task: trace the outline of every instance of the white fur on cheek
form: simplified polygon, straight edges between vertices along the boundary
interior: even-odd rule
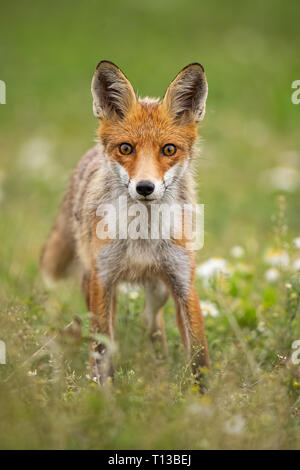
[[[173,182],[174,177],[175,177],[178,170],[178,166],[179,164],[177,163],[166,172],[164,178],[165,185],[168,186]]]
[[[185,159],[187,160],[185,160],[183,165],[181,165],[181,171],[179,176],[181,177],[186,171],[187,170],[190,159],[189,157],[187,158]]]
[[[115,169],[119,176],[122,183],[127,186],[129,183],[129,176],[127,172],[124,167],[117,162],[114,162],[113,164]]]
[[[185,172],[188,166],[189,161],[188,157],[184,162],[183,164],[178,163],[174,165],[165,173],[164,180],[166,187],[167,187],[172,183],[175,178],[181,178]]]
[[[136,184],[134,180],[130,180],[128,187],[128,191],[130,196],[133,200],[137,199],[138,195],[136,191]]]

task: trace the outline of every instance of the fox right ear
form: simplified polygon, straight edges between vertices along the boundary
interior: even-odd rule
[[[171,83],[167,90],[163,99],[163,103],[176,120],[184,118],[188,120],[193,120],[197,122],[203,119],[205,112],[206,100],[208,92],[208,87],[203,66],[198,63],[193,63],[183,68]]]
[[[93,98],[93,110],[96,117],[103,118],[112,118],[116,117],[123,118],[137,100],[135,93],[132,86],[121,70],[117,66],[111,62],[103,60],[99,63],[93,76],[91,89]]]

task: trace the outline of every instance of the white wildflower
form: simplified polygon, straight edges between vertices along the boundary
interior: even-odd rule
[[[94,381],[92,382],[98,383],[97,377],[96,376],[92,377],[88,374],[86,374],[86,378],[89,380]]]
[[[37,370],[32,370],[34,371],[29,370],[27,373],[28,376],[36,376],[37,374]]]
[[[272,283],[277,281],[280,275],[280,272],[275,268],[269,268],[265,273],[265,278],[268,282]]]
[[[139,291],[139,286],[135,284],[125,283],[121,283],[119,287],[119,290],[122,294],[127,295],[128,295],[130,299],[134,300],[138,298],[140,292]]]
[[[119,286],[119,290],[121,294],[125,294],[125,295],[129,293],[129,289],[130,285],[126,283],[121,283]]]
[[[225,422],[224,426],[224,430],[227,434],[234,435],[238,435],[243,433],[245,425],[245,419],[239,414],[232,416],[230,419]]]
[[[299,177],[299,173],[296,169],[292,167],[278,166],[264,172],[261,177],[261,181],[264,185],[268,184],[271,189],[291,192],[295,190],[299,185],[300,178]]]
[[[288,254],[285,250],[281,249],[270,249],[266,252],[265,257],[265,262],[270,265],[279,267],[283,268],[288,266],[290,261],[289,255]]]
[[[196,268],[196,273],[198,277],[199,277],[207,284],[209,280],[215,277],[219,274],[229,275],[230,273],[228,263],[225,259],[217,257],[214,257],[201,264]]]
[[[293,263],[293,269],[296,271],[300,271],[300,258],[296,259]]]
[[[300,237],[295,238],[293,241],[293,245],[294,243],[295,248],[300,249]]]
[[[209,316],[215,317],[219,315],[219,312],[217,306],[213,303],[209,301],[201,301],[201,306],[202,312],[204,316],[211,315]]]
[[[235,258],[241,258],[243,257],[245,252],[243,247],[239,246],[235,246],[231,248],[230,254]]]

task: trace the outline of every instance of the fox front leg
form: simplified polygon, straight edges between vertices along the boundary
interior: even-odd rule
[[[164,250],[164,273],[175,301],[177,322],[181,337],[191,365],[192,372],[198,382],[202,379],[201,368],[205,367],[209,368],[210,364],[203,317],[197,293],[193,285],[195,268],[194,257],[193,253],[186,250],[181,246],[173,245]]]
[[[195,289],[192,286],[186,299],[179,298],[175,294],[176,312],[177,322],[181,336],[191,364],[192,373],[197,381],[201,381],[202,375],[200,369],[204,367],[209,368],[210,364],[203,317],[197,293]]]
[[[89,280],[89,309],[92,314],[92,327],[94,338],[92,343],[91,360],[92,376],[96,378],[99,385],[103,385],[113,378],[113,351],[114,329],[115,305],[115,292],[113,288],[105,288],[100,279],[96,268],[91,273]]]

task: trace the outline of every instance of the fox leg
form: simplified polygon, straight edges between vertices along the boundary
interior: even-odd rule
[[[92,314],[92,329],[95,334],[100,334],[103,338],[93,340],[91,357],[92,373],[96,378],[99,385],[104,385],[108,380],[113,378],[113,366],[112,362],[114,333],[115,301],[115,289],[111,287],[104,287],[99,277],[97,269],[94,269],[91,273],[88,283],[88,307]]]
[[[166,286],[162,281],[155,279],[147,279],[144,284],[145,294],[145,304],[143,314],[142,314],[144,322],[148,329],[151,340],[156,343],[160,343],[164,354],[167,352],[167,346],[163,316],[163,306],[166,302],[168,298],[168,292]]]
[[[197,380],[201,380],[201,367],[210,367],[209,357],[207,343],[205,333],[203,316],[201,310],[198,296],[196,291],[192,286],[186,300],[175,296],[176,314],[177,322],[182,339],[184,345],[191,363],[191,369]]]
[[[181,246],[175,246],[173,245],[164,251],[163,268],[163,275],[172,293],[175,302],[177,323],[183,342],[191,364],[192,371],[198,381],[201,379],[201,368],[205,367],[209,368],[209,357],[205,333],[203,318],[197,293],[193,286],[195,267],[193,253],[187,251]]]

